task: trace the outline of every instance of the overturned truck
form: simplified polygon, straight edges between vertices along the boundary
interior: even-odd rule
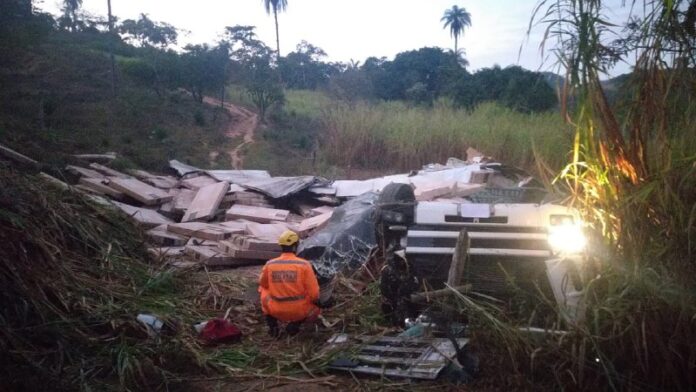
[[[446,282],[456,282],[482,297],[513,301],[526,293],[530,297],[543,297],[554,300],[565,321],[575,323],[583,317],[583,291],[581,274],[585,241],[581,218],[574,209],[547,201],[548,195],[539,184],[521,171],[495,163],[454,161],[444,165],[429,166],[419,172],[373,180],[334,183],[338,194],[352,192],[348,187],[366,191],[337,210],[328,226],[308,239],[304,248],[304,255],[313,261],[323,284],[323,298],[330,294],[332,276],[342,268],[353,269],[374,254],[383,255],[385,260],[380,279],[380,287],[383,298],[383,310],[395,324],[401,324],[405,318],[417,315],[424,308],[411,300],[413,294],[446,288]],[[457,247],[463,248],[464,258],[458,268],[451,268]]]

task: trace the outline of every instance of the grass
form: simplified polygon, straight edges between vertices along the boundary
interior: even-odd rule
[[[4,353],[0,373],[10,389],[37,390],[50,384],[54,390],[72,390],[79,389],[108,390],[117,388],[144,389],[157,388],[171,374],[201,373],[205,363],[200,360],[199,349],[188,328],[180,328],[202,318],[191,303],[184,301],[179,293],[183,287],[182,276],[150,263],[144,247],[144,238],[138,228],[115,212],[93,203],[81,194],[52,187],[36,176],[0,167],[0,239],[5,244],[0,250],[0,331],[0,345]],[[134,318],[141,312],[152,312],[169,325],[161,340],[150,338]]]
[[[560,169],[569,158],[572,145],[572,131],[557,113],[522,114],[493,103],[485,103],[471,111],[455,108],[441,100],[432,107],[419,107],[400,102],[362,102],[351,104],[333,99],[320,91],[286,90],[286,103],[281,111],[275,110],[269,117],[269,123],[261,132],[256,145],[250,147],[246,162],[247,166],[269,169],[273,173],[283,174],[312,172],[334,177],[350,175],[356,170],[374,173],[412,170],[433,162],[444,162],[450,157],[465,158],[467,147],[473,147],[501,161],[535,171],[540,163],[546,168]],[[244,105],[250,105],[242,89],[232,87],[228,94],[230,101]],[[537,162],[535,157],[543,157],[544,162]],[[293,157],[288,163],[285,153]]]
[[[432,108],[412,107],[400,102],[383,102],[375,104],[360,103],[355,106],[339,105],[326,110],[323,119],[326,131],[322,135],[322,156],[335,164],[363,168],[410,170],[431,162],[444,162],[450,157],[465,159],[467,148],[473,147],[494,158],[510,164],[526,168],[535,168],[534,151],[543,156],[551,167],[561,167],[570,150],[572,134],[555,113],[533,114],[522,114],[492,103],[482,104],[471,112],[439,103]]]
[[[230,117],[216,108],[197,103],[183,92],[166,92],[159,96],[152,90],[141,86],[120,74],[116,98],[110,94],[108,57],[102,53],[80,45],[67,45],[60,36],[49,36],[45,42],[24,52],[23,56],[7,60],[0,65],[0,83],[4,86],[0,93],[0,133],[5,143],[21,152],[50,164],[61,166],[70,161],[69,155],[76,153],[101,153],[114,150],[121,158],[119,165],[165,171],[168,159],[176,159],[196,165],[229,167],[229,162],[225,159],[210,163],[208,153],[214,149],[225,150],[230,144],[223,133]]]

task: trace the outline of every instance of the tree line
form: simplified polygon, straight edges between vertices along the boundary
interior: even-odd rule
[[[398,53],[393,60],[371,57],[362,62],[329,62],[324,50],[304,40],[285,56],[280,56],[278,33],[275,51],[259,39],[253,26],[230,26],[225,28],[216,44],[194,44],[178,47],[179,30],[169,24],[152,20],[148,15],[142,14],[136,19],[106,21],[100,18],[80,13],[81,0],[64,0],[64,14],[56,19],[33,9],[31,0],[9,0],[1,5],[4,16],[27,22],[41,20],[48,30],[61,30],[71,34],[89,35],[102,44],[102,50],[119,55],[118,73],[130,77],[160,95],[166,90],[180,88],[187,90],[195,100],[202,102],[204,95],[218,95],[224,100],[224,87],[233,84],[245,89],[262,116],[274,105],[283,104],[285,88],[296,89],[322,90],[334,97],[351,102],[359,100],[403,100],[419,105],[430,105],[438,99],[446,99],[455,105],[470,108],[486,101],[495,101],[514,109],[527,112],[548,110],[556,105],[556,95],[541,73],[529,71],[517,66],[485,68],[472,73],[467,70],[467,62],[457,44],[465,28],[471,24],[471,15],[465,10],[456,6],[446,11],[441,21],[455,39],[454,50],[430,47]],[[287,1],[264,1],[267,11],[274,14],[277,28],[277,12],[287,8]]]

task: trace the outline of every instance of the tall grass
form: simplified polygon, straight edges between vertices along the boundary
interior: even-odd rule
[[[538,343],[515,331],[514,322],[494,307],[485,307],[462,295],[461,301],[477,319],[492,327],[484,337],[491,344],[504,341],[509,349],[511,367],[541,383],[567,389],[594,390],[693,390],[696,375],[696,284],[693,279],[696,268],[696,170],[694,62],[694,32],[689,30],[688,11],[696,12],[694,1],[652,1],[634,2],[630,5],[645,14],[630,22],[634,27],[629,40],[619,41],[610,46],[613,25],[605,19],[606,7],[601,0],[543,0],[537,9],[540,22],[547,27],[548,42],[567,74],[562,103],[563,114],[574,131],[573,152],[570,162],[557,176],[558,183],[566,184],[576,206],[582,210],[588,222],[601,234],[608,251],[596,253],[585,262],[598,264],[598,273],[589,277],[584,289],[587,306],[586,321],[569,327],[569,333],[560,337],[550,336]],[[620,105],[621,111],[608,104],[599,79],[610,63],[629,54],[638,61],[629,79],[630,93]]]
[[[162,388],[171,375],[197,373],[204,371],[197,344],[187,328],[171,331],[179,321],[184,325],[201,319],[192,302],[184,302],[179,295],[185,286],[181,277],[149,264],[141,233],[132,223],[115,212],[95,204],[76,192],[54,188],[40,178],[0,166],[0,240],[4,244],[0,249],[0,348],[3,354],[0,360],[0,374],[3,390],[116,390],[154,390]],[[151,339],[135,318],[139,312],[153,312],[168,323],[165,339]]]
[[[360,103],[354,106],[340,104],[324,109],[323,118],[325,125],[321,148],[322,154],[335,164],[354,167],[399,170],[410,170],[432,162],[443,162],[450,157],[464,158],[468,147],[473,147],[490,156],[522,167],[531,168],[535,166],[535,151],[544,157],[552,167],[560,168],[568,158],[573,134],[556,113],[522,114],[493,103],[482,104],[472,111],[454,108],[442,102],[431,108],[413,107],[401,102],[383,102],[375,104]]]

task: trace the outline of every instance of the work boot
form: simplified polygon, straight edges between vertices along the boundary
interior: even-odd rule
[[[298,334],[300,330],[300,328],[301,322],[290,322],[292,323],[288,323],[286,327],[286,331],[289,336],[294,336]]]
[[[268,333],[271,337],[278,338],[280,337],[280,331],[278,325],[278,320],[271,316],[266,315],[266,322],[269,329]]]

